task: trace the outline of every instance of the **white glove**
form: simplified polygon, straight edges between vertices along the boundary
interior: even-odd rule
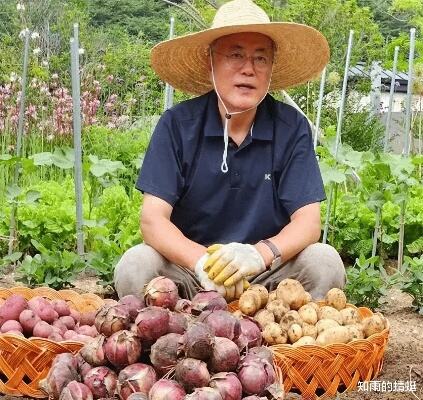
[[[244,278],[257,275],[266,270],[265,262],[259,252],[252,244],[230,243],[222,246],[212,253],[206,262],[204,267],[204,271],[208,271],[208,278],[213,280],[215,284],[222,284],[226,287],[235,285]]]
[[[207,273],[204,269],[204,265],[210,256],[206,252],[197,262],[195,268],[195,273],[202,287],[207,290],[214,290],[221,294],[228,302],[240,297],[244,290],[244,283],[242,279],[235,285],[230,286],[226,287],[221,284],[220,285],[216,284],[209,278]]]

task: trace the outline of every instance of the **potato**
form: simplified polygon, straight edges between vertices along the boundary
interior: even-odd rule
[[[86,311],[88,312],[84,312],[80,313],[79,320],[80,325],[90,325],[90,326],[94,325],[95,319],[95,318],[97,311]],[[74,328],[69,328],[72,329]]]
[[[44,321],[39,321],[34,327],[33,332],[33,336],[37,337],[46,338],[47,338],[55,331],[51,325]]]
[[[361,324],[351,324],[346,326],[350,336],[350,340],[349,341],[360,339],[364,339],[364,337],[363,328]]]
[[[384,324],[384,327],[385,329],[388,328],[389,324],[387,319],[386,318],[382,313],[378,312],[377,312],[373,315],[377,315],[381,317],[380,318],[383,320]]]
[[[260,308],[264,307],[267,303],[268,301],[269,295],[268,291],[265,286],[258,284],[252,284],[248,290],[252,290],[257,292],[260,294],[261,300]]]
[[[72,309],[70,309],[70,316],[74,319],[75,323],[78,323],[80,321],[81,313],[79,311]]]
[[[302,327],[303,332],[303,336],[309,336],[313,338],[314,339],[316,339],[318,334],[317,328],[315,325],[311,325],[307,323],[303,322]]]
[[[305,304],[306,300],[306,294],[304,289],[300,282],[292,279],[283,279],[278,285],[277,290],[277,298],[283,301],[292,310],[298,310],[301,306]]]
[[[249,315],[253,315],[260,309],[261,303],[261,297],[259,293],[257,291],[247,290],[240,296],[239,303],[239,308],[244,314]]]
[[[320,306],[315,302],[310,302],[306,304],[306,305],[311,307],[315,309],[316,313],[320,308]]]
[[[381,315],[375,314],[373,316],[366,318],[362,321],[363,331],[366,338],[367,338],[376,333],[382,332],[385,328],[385,322]]]
[[[74,329],[76,324],[75,323],[74,319],[70,316],[63,316],[59,318],[58,321],[60,321],[65,325],[67,329]]]
[[[281,327],[287,330],[294,323],[300,324],[301,325],[303,321],[302,320],[298,312],[294,310],[290,310],[281,318],[280,323]]]
[[[347,301],[345,293],[340,289],[336,288],[331,288],[327,293],[325,297],[326,304],[338,310],[338,311],[345,308],[346,306]]]
[[[316,310],[315,310],[313,306],[307,304],[303,306],[298,310],[298,312],[300,317],[302,318],[303,322],[305,322],[312,325],[315,325],[318,319]]]
[[[13,320],[17,321],[22,311],[28,308],[28,304],[24,297],[20,295],[14,294],[8,298],[0,308],[0,328],[6,321]]]
[[[344,325],[348,325],[355,324],[360,321],[360,317],[358,312],[357,309],[351,307],[347,307],[341,310],[340,309],[340,313],[342,318],[342,324]]]
[[[41,320],[39,316],[35,314],[32,310],[26,309],[24,310],[23,310],[19,316],[19,321],[23,329],[23,331],[28,337],[32,336],[34,326]]]
[[[268,310],[274,314],[275,320],[276,322],[280,322],[281,318],[289,311],[289,308],[280,300],[274,300],[268,303],[267,302],[266,309]]]
[[[337,321],[330,319],[322,319],[317,322],[315,326],[319,335],[322,331],[335,327],[340,326],[340,325]]]
[[[291,325],[288,330],[288,337],[291,343],[294,343],[300,339],[303,335],[303,333],[301,325],[295,323]]]
[[[319,334],[316,340],[316,344],[321,345],[325,345],[337,343],[347,343],[350,339],[350,335],[347,327],[341,326],[330,328],[323,331]]]
[[[299,339],[299,340],[292,344],[293,347],[297,347],[305,345],[310,345],[315,344],[315,338],[308,336],[304,336]]]
[[[77,333],[80,334],[87,336],[94,337],[98,336],[98,332],[95,326],[82,325],[77,328],[76,329]]]
[[[59,315],[54,309],[50,302],[39,296],[37,296],[28,301],[28,305],[29,309],[30,309],[44,321],[48,323],[52,323],[58,319]]]
[[[260,310],[255,314],[253,318],[258,322],[262,330],[264,329],[266,325],[270,323],[275,322],[274,314],[268,310],[264,309],[263,309],[261,310]]]
[[[6,333],[10,331],[16,331],[23,332],[23,329],[20,323],[15,320],[7,320],[9,321],[5,321],[0,330],[1,333]]]
[[[272,290],[269,294],[268,303],[272,301],[277,299],[277,293],[275,289],[273,292]]]
[[[69,316],[70,314],[70,309],[68,303],[64,300],[62,300],[56,299],[52,301],[51,304],[56,312],[58,313],[59,317],[64,316]]]
[[[53,326],[58,328],[60,332],[59,331],[60,335],[63,335],[68,329],[68,327],[59,319],[55,321],[54,321],[52,325]]]
[[[280,325],[274,322],[269,322],[266,326],[263,331],[262,335],[264,339],[267,343],[271,345],[278,344],[283,344],[287,343],[288,335],[287,336],[287,331],[281,328]]]
[[[340,312],[336,309],[330,306],[322,306],[324,307],[320,307],[317,313],[318,317],[318,320],[325,319],[331,319],[336,321],[340,325],[341,325],[343,321]]]

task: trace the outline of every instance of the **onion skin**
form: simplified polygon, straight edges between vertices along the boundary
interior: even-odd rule
[[[160,337],[168,333],[169,327],[169,317],[170,319],[169,311],[160,307],[153,306],[149,306],[140,311],[135,321],[138,329],[138,335],[142,340],[151,341],[155,341]]]
[[[173,310],[176,305],[179,298],[178,289],[175,283],[171,280],[163,276],[159,276],[159,277],[152,279],[147,285],[145,289],[144,301],[147,306],[156,306],[166,308]]]
[[[147,395],[154,384],[157,380],[157,375],[153,367],[142,363],[137,363],[130,365],[120,371],[118,378],[118,392],[119,396],[122,400],[126,400],[130,395],[135,392],[139,392],[143,393]]]
[[[166,379],[160,379],[153,385],[149,392],[149,400],[182,400],[186,397],[186,393],[184,389],[179,383],[174,380]]]
[[[242,400],[242,386],[236,374],[231,372],[230,373],[222,372],[212,376],[209,386],[218,390],[223,400]]]
[[[114,333],[118,331],[127,329],[130,324],[130,318],[129,313],[126,307],[121,305],[111,306],[105,305],[98,311],[95,317],[95,326],[98,332],[108,337]]]
[[[187,314],[191,314],[192,304],[191,300],[180,298],[177,302],[174,308],[174,311],[178,312],[182,312]]]
[[[104,346],[104,352],[106,357],[112,365],[119,369],[125,367],[138,361],[142,350],[141,342],[137,336],[132,332],[127,330],[123,330],[115,333],[108,338]]]
[[[60,361],[51,367],[51,368],[46,378],[40,381],[39,384],[40,388],[48,394],[50,398],[55,400],[59,399],[61,393],[65,386],[66,386],[72,381],[77,381],[79,377],[78,376],[77,369],[72,365],[74,364],[64,361]]]
[[[240,319],[240,334],[238,338],[234,340],[237,345],[241,351],[245,349],[249,349],[257,346],[261,346],[262,342],[262,334],[260,326],[257,321],[252,318],[248,317],[243,317],[245,318]]]
[[[240,321],[229,312],[224,310],[215,310],[213,311],[203,311],[198,318],[198,322],[203,322],[211,328],[215,336],[225,337],[231,340],[236,340],[239,336],[241,332]]]
[[[143,300],[138,297],[134,295],[129,295],[122,297],[117,303],[126,307],[129,313],[131,320],[134,321],[140,311],[144,308],[145,308],[145,304]]]
[[[127,397],[127,400],[148,400],[148,398],[146,394],[139,392],[135,392],[133,393]]]
[[[192,308],[191,313],[194,315],[199,315],[203,311],[226,310],[228,309],[227,303],[223,296],[216,291],[210,290],[201,290],[192,298]]]
[[[214,372],[228,372],[235,371],[239,363],[240,359],[240,355],[239,350],[236,344],[230,340],[226,338],[222,337],[216,337],[213,351],[209,363],[210,369]]]
[[[183,344],[182,348],[187,358],[195,358],[201,360],[208,360],[212,353],[214,344],[214,337],[212,332],[210,328],[205,324],[200,322],[196,322],[189,327],[183,336]]]
[[[117,385],[117,376],[115,372],[107,367],[102,366],[100,367],[96,367],[91,370],[85,375],[83,383],[89,387],[93,395],[94,399],[105,398],[109,398],[114,396]]]
[[[253,356],[263,359],[267,361],[271,364],[273,364],[273,354],[271,350],[268,347],[264,346],[259,346],[257,347],[251,348],[246,355],[241,361],[243,361],[252,357]]]
[[[171,370],[177,364],[178,356],[178,350],[182,337],[182,335],[174,333],[169,333],[159,338],[151,347],[150,360],[154,367],[157,372],[162,376]]]
[[[210,380],[210,375],[207,369],[207,365],[202,361],[192,358],[185,358],[178,362],[175,369],[175,378],[184,388],[187,392],[191,392],[195,388],[200,387],[207,386]]]
[[[93,396],[91,390],[85,384],[75,381],[71,381],[61,392],[59,400],[93,400]]]
[[[276,378],[273,366],[264,359],[252,357],[246,361],[246,357],[241,361],[238,372],[238,377],[242,385],[243,392],[250,395],[255,394],[260,395],[264,395],[267,387],[274,383]]]
[[[172,312],[170,313],[169,322],[169,327],[168,332],[171,333],[175,333],[182,334],[187,330],[189,323],[189,318],[188,314],[183,313],[179,312]]]
[[[108,361],[105,354],[104,349],[104,345],[106,337],[103,335],[99,335],[91,341],[83,346],[79,353],[83,360],[94,367],[102,366],[106,365]]]
[[[186,396],[184,400],[223,400],[218,390],[213,388],[207,387],[203,387],[195,389],[193,393]]]

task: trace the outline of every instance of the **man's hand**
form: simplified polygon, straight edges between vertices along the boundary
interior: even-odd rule
[[[226,288],[235,285],[245,278],[256,275],[262,272],[266,269],[264,260],[256,248],[250,244],[232,243],[224,245],[214,245],[208,248],[208,252],[214,251],[205,263],[204,270],[208,272],[208,278],[212,280],[216,284],[223,284]]]
[[[244,290],[248,288],[249,285],[247,281],[241,280],[235,285],[233,285],[226,287],[221,284],[217,284],[210,279],[209,278],[207,273],[204,269],[205,264],[209,257],[209,253],[205,253],[198,261],[195,267],[195,273],[202,287],[207,290],[215,290],[223,296],[225,300],[229,302],[240,297]]]

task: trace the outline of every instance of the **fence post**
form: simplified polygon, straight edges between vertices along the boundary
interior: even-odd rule
[[[80,81],[79,58],[79,31],[78,24],[74,24],[74,36],[71,40],[71,62],[72,84],[73,116],[73,131],[75,158],[74,173],[75,171],[75,189],[76,211],[76,229],[77,249],[78,255],[83,256],[84,252],[83,216],[82,176],[82,160],[81,137],[81,115],[80,92]]]
[[[387,152],[389,144],[390,138],[390,128],[392,117],[392,112],[393,100],[395,89],[397,69],[398,56],[399,50],[399,46],[396,46],[395,48],[393,65],[390,89],[388,109],[388,113],[386,123],[385,135],[384,148],[384,152]]]
[[[320,127],[320,123],[322,107],[324,92],[325,83],[326,77],[326,67],[325,67],[322,72],[320,83],[319,95],[318,102],[316,119],[315,124],[314,146],[314,150],[316,150],[317,146],[318,139]]]
[[[25,30],[25,37],[23,59],[23,66],[21,86],[21,93],[19,114],[17,134],[16,150],[15,154],[18,159],[22,156],[22,140],[25,122],[25,108],[26,86],[28,71],[28,67],[30,43],[30,30]],[[17,210],[17,206],[14,202],[11,209],[8,253],[9,257],[14,251],[17,234],[17,223],[16,218]],[[21,168],[21,164],[19,160],[15,166],[13,181],[14,185],[18,185]]]
[[[174,90],[172,86],[167,83],[166,82],[165,89],[164,110],[165,111],[173,106],[173,100]],[[170,24],[169,39],[172,39],[174,35],[174,17],[170,17]]]

